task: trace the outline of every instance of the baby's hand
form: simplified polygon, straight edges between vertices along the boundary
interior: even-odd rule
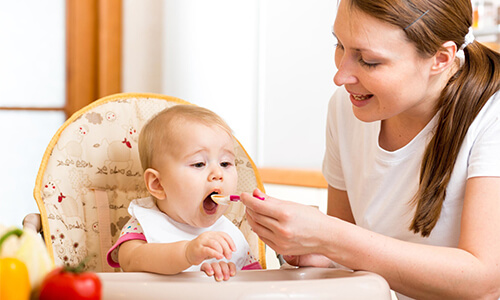
[[[204,260],[214,258],[218,260],[225,258],[230,259],[232,255],[232,252],[236,251],[236,247],[230,236],[224,232],[204,232],[187,244],[185,253],[187,261],[192,265],[197,265],[203,262]]]
[[[213,275],[216,281],[220,281],[224,280],[225,281],[230,280],[228,279],[236,274],[236,267],[234,263],[230,262],[228,263],[224,261],[220,261],[218,262],[209,263],[207,262],[202,264],[201,268],[200,270],[205,272],[208,276],[212,276]]]

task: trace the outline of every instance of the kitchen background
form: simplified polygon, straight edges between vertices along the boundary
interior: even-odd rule
[[[333,58],[334,41],[331,32],[337,0],[140,0],[122,0],[123,27],[121,92],[150,92],[172,95],[211,109],[223,116],[259,167],[288,168],[320,171],[324,150],[324,132],[327,102],[335,89],[332,79],[335,69]],[[19,225],[27,213],[38,211],[32,195],[35,179],[43,152],[51,138],[66,117],[63,109],[66,99],[66,2],[62,0],[46,1],[26,0],[22,1],[0,1],[0,125],[0,139],[3,143],[0,154],[0,225]],[[500,40],[499,19],[500,0],[473,1],[475,16],[474,28],[477,39],[496,49]],[[266,184],[266,191],[272,195],[317,206],[324,211],[326,207],[326,191],[322,188],[295,187],[278,184]]]

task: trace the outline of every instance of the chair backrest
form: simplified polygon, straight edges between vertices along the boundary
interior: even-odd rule
[[[191,104],[183,100],[165,95],[124,93],[109,96],[94,102],[77,112],[66,121],[56,133],[50,142],[43,157],[34,188],[34,195],[40,212],[44,239],[56,265],[78,265],[85,257],[86,261],[85,269],[98,272],[119,271],[110,267],[106,261],[106,253],[118,238],[122,227],[130,217],[127,210],[130,201],[148,195],[143,179],[137,144],[140,130],[150,117],[167,107],[182,104]],[[238,185],[238,192],[251,192],[257,187],[263,190],[263,186],[254,163],[239,142],[236,142],[236,164],[239,178]],[[238,202],[231,205],[225,215],[237,225],[245,236],[262,266],[265,267],[265,246],[250,228],[244,216],[244,206]]]

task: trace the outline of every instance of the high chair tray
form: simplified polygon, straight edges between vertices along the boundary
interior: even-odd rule
[[[271,270],[256,270],[240,271],[228,281],[218,282],[201,272],[187,272],[176,275],[163,275],[147,273],[98,273],[103,285],[103,299],[202,299],[206,300],[213,299],[295,299],[358,299],[387,300],[391,299],[390,290],[386,281],[380,276],[370,272],[322,268],[295,268],[291,269]]]

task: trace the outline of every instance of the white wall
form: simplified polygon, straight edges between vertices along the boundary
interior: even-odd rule
[[[63,106],[65,99],[65,0],[48,1],[24,0],[22,1],[0,1],[0,106],[22,107],[31,106]],[[45,150],[52,137],[65,120],[63,111],[11,111],[1,110],[0,115],[0,139],[2,143],[0,150],[0,225],[20,227],[23,219],[28,213],[39,212],[33,196],[36,176]]]
[[[124,35],[123,88],[124,92],[154,92],[176,96],[213,110],[222,116],[234,130],[236,136],[259,166],[320,168],[324,149],[324,132],[327,102],[334,89],[332,79],[334,72],[332,26],[337,0],[142,0],[124,0]]]
[[[324,138],[327,103],[334,89],[332,80],[335,68],[333,59],[334,41],[331,34],[336,0],[274,0],[270,1],[261,1],[261,28],[260,32],[261,50],[260,65],[261,111],[264,117],[260,133],[262,141],[259,162],[265,166],[320,168],[324,150]]]
[[[234,130],[236,135],[259,166],[307,167],[319,169],[323,155],[325,112],[328,99],[333,90],[333,42],[330,32],[337,0],[124,0],[124,32],[123,87],[126,92],[153,92],[173,95],[212,109],[224,117]],[[64,98],[64,1],[58,0],[49,5],[39,5],[36,0],[1,2],[0,32],[3,47],[0,52],[2,105],[34,105],[41,101],[46,105],[58,105]],[[62,121],[63,115],[51,113],[36,118],[30,113],[4,113],[1,119],[3,128],[16,128],[4,131],[2,138],[10,146],[4,147],[0,185],[3,192],[0,198],[0,224],[17,226],[28,212],[38,212],[32,193],[40,159],[50,139]]]

